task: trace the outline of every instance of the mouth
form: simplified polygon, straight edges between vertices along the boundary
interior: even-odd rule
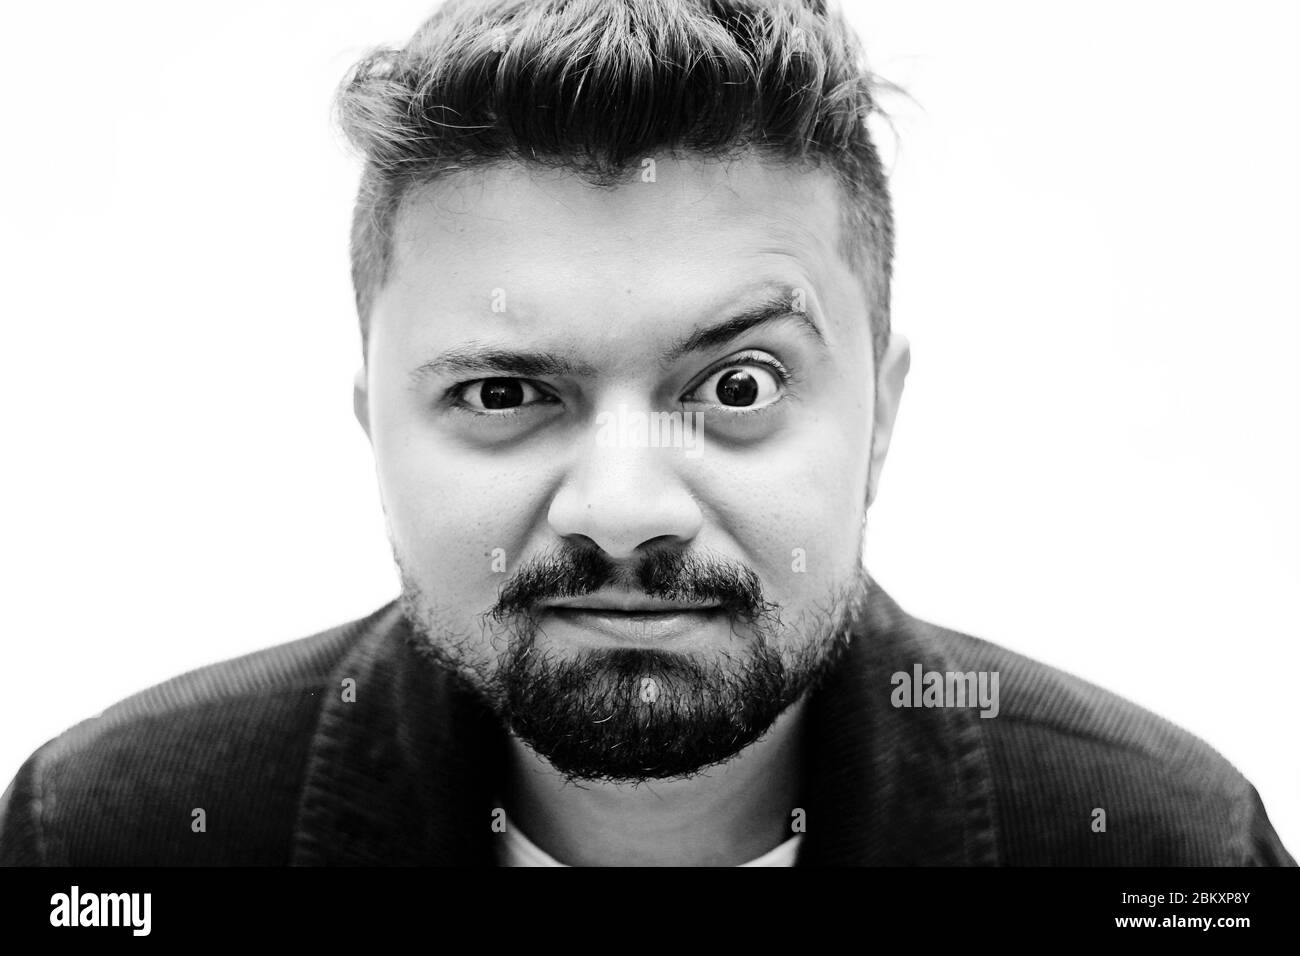
[[[572,610],[601,612],[610,611],[635,615],[644,614],[705,612],[718,609],[720,605],[717,601],[699,602],[673,601],[628,591],[607,590],[580,596],[555,599],[544,603],[547,610]]]
[[[697,603],[665,600],[624,592],[598,593],[548,602],[542,609],[544,615],[559,623],[583,632],[589,636],[597,636],[620,643],[660,645],[687,637],[717,622],[724,614],[718,602]]]

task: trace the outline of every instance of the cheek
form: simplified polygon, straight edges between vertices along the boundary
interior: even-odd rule
[[[828,589],[854,571],[861,559],[858,548],[866,492],[869,436],[843,417],[804,419],[776,446],[722,464],[712,479],[712,498],[723,532],[734,541],[740,557],[760,575],[771,600],[793,607],[824,599]]]
[[[517,565],[524,549],[524,535],[535,511],[535,496],[526,486],[527,474],[451,448],[412,426],[379,430],[373,438],[378,482],[394,545],[407,571],[416,577],[419,585],[442,604],[463,609],[467,616],[480,614],[491,605],[500,586]]]

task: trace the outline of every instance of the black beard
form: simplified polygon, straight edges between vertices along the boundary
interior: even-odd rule
[[[851,584],[802,624],[805,640],[782,654],[774,640],[781,626],[778,607],[764,600],[757,576],[744,566],[715,558],[673,553],[645,561],[632,576],[594,551],[565,550],[528,562],[504,587],[484,622],[506,645],[494,672],[467,660],[455,644],[438,640],[421,628],[415,584],[403,573],[403,608],[412,626],[416,650],[459,675],[507,728],[569,779],[629,783],[689,777],[730,759],[765,734],[784,710],[817,686],[836,665],[865,603],[867,583],[861,568]],[[708,657],[647,649],[607,649],[563,657],[539,649],[536,610],[542,600],[590,594],[611,582],[636,586],[649,595],[680,600],[715,601],[732,624],[735,650]]]
[[[793,668],[765,644],[721,662],[699,660],[692,656],[645,649],[619,649],[589,652],[575,659],[555,661],[544,655],[511,649],[500,674],[506,705],[500,712],[509,729],[568,778],[628,783],[688,777],[731,759],[769,730],[777,717],[832,666],[843,643],[833,639],[807,651]]]

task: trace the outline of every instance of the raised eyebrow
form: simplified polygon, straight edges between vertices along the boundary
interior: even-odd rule
[[[667,365],[692,352],[717,348],[726,344],[748,331],[777,322],[793,322],[825,348],[826,340],[822,331],[807,312],[795,309],[787,297],[768,299],[712,326],[696,330],[674,343],[663,353],[662,362]]]
[[[547,351],[519,351],[471,342],[451,349],[413,369],[409,377],[412,384],[417,384],[426,377],[441,374],[499,374],[505,376],[531,377],[594,376],[597,370],[588,363],[580,362]],[[689,353],[717,348],[754,329],[778,322],[793,322],[825,348],[825,335],[806,311],[797,310],[786,297],[771,297],[714,325],[693,331],[669,346],[662,355],[661,364],[669,365]]]

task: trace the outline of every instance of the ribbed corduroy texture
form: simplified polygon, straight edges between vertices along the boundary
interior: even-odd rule
[[[492,865],[491,795],[499,789],[504,737],[492,717],[412,654],[404,640],[408,628],[393,603],[350,625],[190,673],[134,696],[47,743],[28,760],[0,800],[0,865]],[[910,618],[879,588],[873,588],[869,619],[837,673],[810,703],[806,732],[805,834],[800,865],[1296,865],[1278,839],[1253,788],[1232,766],[1200,740],[1124,700],[1003,648]],[[889,677],[916,664],[930,671],[999,671],[1001,714],[986,720],[973,708],[894,708]],[[1106,810],[1106,832],[1092,832],[1093,808]],[[206,832],[192,831],[195,808],[206,814]],[[355,680],[356,700],[343,700],[343,679]]]

